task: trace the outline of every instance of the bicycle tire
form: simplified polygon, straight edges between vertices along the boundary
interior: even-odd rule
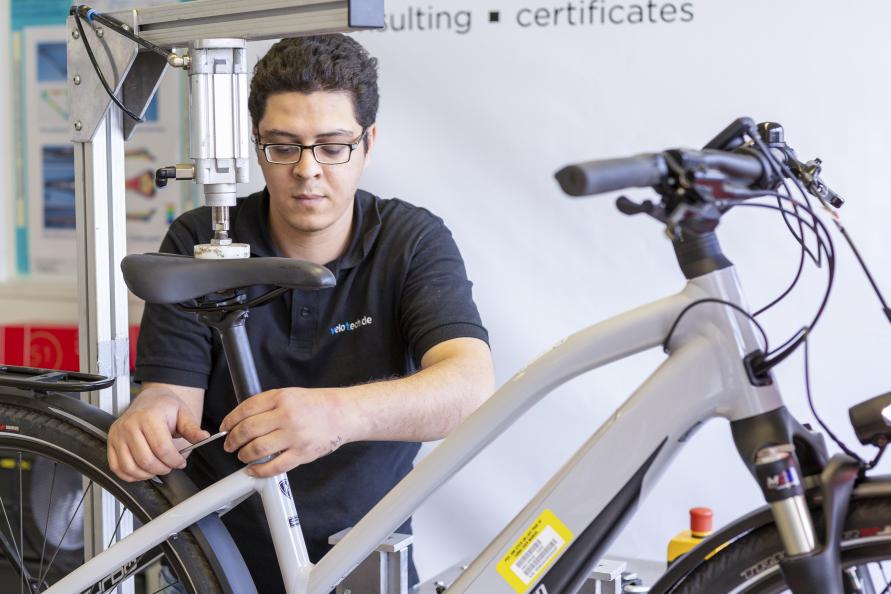
[[[783,555],[783,548],[775,525],[771,522],[740,537],[699,565],[671,590],[671,594],[779,594],[788,590],[778,564]],[[888,592],[891,584],[891,498],[853,499],[850,504],[841,546],[842,570],[856,568],[862,575],[865,571],[872,581],[872,590],[867,589],[863,592]],[[822,530],[822,519],[815,518],[817,530]]]
[[[26,566],[39,555],[41,564],[36,573],[47,581],[39,586],[39,591],[43,591],[68,571],[70,564],[61,563],[61,571],[54,571],[50,562],[46,561],[52,555],[57,559],[69,532],[67,527],[57,542],[48,538],[47,524],[43,529],[42,551],[29,551],[27,547],[35,542],[34,528],[41,529],[40,522],[30,522],[28,539],[24,538],[26,520],[24,502],[24,471],[35,463],[24,460],[46,460],[54,464],[54,474],[57,468],[66,468],[89,481],[80,494],[82,500],[92,484],[96,484],[116,498],[121,505],[133,514],[134,522],[145,523],[170,508],[170,504],[150,481],[127,483],[116,478],[108,467],[105,443],[75,423],[43,412],[0,402],[0,456],[12,461],[19,478],[18,526],[4,505],[0,513],[0,532],[11,538],[13,547],[20,558],[24,556]],[[212,564],[187,529],[166,540],[158,549],[164,570],[176,580],[165,584],[159,592],[185,592],[189,594],[221,594],[223,590],[212,569]],[[41,518],[56,518],[59,508],[49,507]],[[82,503],[73,511],[65,510],[71,517],[64,521],[71,525]],[[12,563],[3,556],[2,563]],[[90,591],[102,592],[102,587]],[[82,554],[82,547],[76,554]]]

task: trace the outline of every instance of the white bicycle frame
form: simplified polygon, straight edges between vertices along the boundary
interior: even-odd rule
[[[287,594],[327,594],[340,582],[440,486],[550,391],[580,374],[662,344],[681,311],[694,301],[710,298],[731,302],[748,311],[733,266],[690,280],[682,292],[586,328],[563,340],[515,375],[431,453],[314,566],[309,560],[286,475],[265,479],[252,478],[243,469],[215,483],[146,524],[51,587],[45,594],[67,594],[84,591],[98,584],[114,584],[128,574],[134,559],[207,515],[224,510],[256,491],[261,495]],[[648,493],[680,447],[698,426],[714,416],[736,421],[777,409],[783,404],[776,384],[756,388],[749,380],[742,359],[761,347],[753,323],[738,311],[714,302],[689,309],[673,334],[668,357],[573,456],[468,567],[447,591],[480,594],[515,594],[528,591],[560,558],[550,559],[531,576],[516,575],[513,586],[498,568],[545,510],[563,525],[561,556],[570,546],[613,503],[632,509]],[[624,512],[603,534],[604,544],[614,538],[630,515]],[[621,452],[624,464],[614,465],[615,452]],[[596,487],[589,482],[592,476],[598,476]]]

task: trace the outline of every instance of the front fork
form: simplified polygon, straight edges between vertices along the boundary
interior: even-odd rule
[[[732,433],[739,453],[758,483],[771,510],[786,553],[779,563],[788,586],[794,594],[820,592],[826,594],[848,594],[859,591],[850,589],[850,580],[843,581],[840,556],[840,544],[851,492],[860,469],[859,463],[847,456],[839,454],[828,460],[825,444],[821,436],[798,423],[783,406],[773,411],[731,423]],[[811,515],[809,500],[818,501],[822,509],[822,530],[817,530]]]

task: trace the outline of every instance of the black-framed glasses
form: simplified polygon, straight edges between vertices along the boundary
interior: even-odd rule
[[[343,143],[329,142],[310,145],[304,145],[293,143],[261,143],[256,137],[254,140],[258,148],[262,150],[267,161],[273,164],[295,164],[299,162],[305,149],[309,149],[315,159],[319,164],[332,165],[347,163],[350,159],[353,151],[357,149],[366,136],[367,130],[363,130],[361,134],[353,143]]]

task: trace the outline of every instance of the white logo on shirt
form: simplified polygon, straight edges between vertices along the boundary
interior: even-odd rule
[[[373,320],[371,316],[367,315],[353,322],[347,321],[342,322],[330,328],[329,331],[332,335],[353,331],[364,326],[368,326],[372,324]]]

